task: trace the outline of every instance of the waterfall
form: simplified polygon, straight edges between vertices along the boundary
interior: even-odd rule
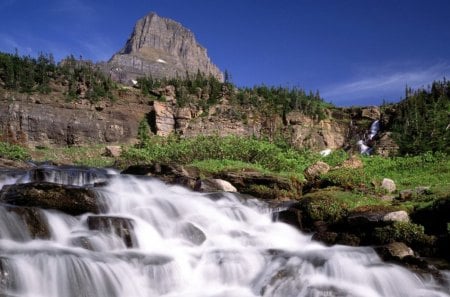
[[[374,138],[378,133],[380,129],[380,125],[379,120],[375,120],[371,125],[369,130],[369,134],[367,135],[362,139],[357,142],[358,147],[359,145],[360,153],[364,155],[368,155],[372,154],[373,149],[372,144],[372,142]]]
[[[102,171],[89,175],[83,170],[80,177],[71,169],[52,168],[54,174],[41,175],[42,179],[49,179],[65,184],[78,184],[82,181],[94,190],[98,198],[106,207],[96,214],[87,213],[74,217],[54,209],[38,209],[0,204],[0,296],[43,297],[144,297],[154,296],[177,297],[283,297],[287,296],[322,297],[328,296],[343,297],[449,297],[449,288],[437,283],[431,276],[419,276],[399,266],[383,263],[373,249],[338,246],[326,247],[286,224],[272,221],[268,205],[255,199],[243,199],[236,193],[213,194],[193,192],[179,186],[169,186],[155,179],[122,175]],[[27,211],[28,218],[40,219],[47,229],[38,233],[24,221],[18,210]],[[3,172],[0,184],[29,182],[32,171],[8,179]],[[92,186],[100,180],[105,181],[100,187]]]

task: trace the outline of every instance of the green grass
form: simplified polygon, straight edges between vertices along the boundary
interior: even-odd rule
[[[25,160],[30,159],[30,155],[27,150],[27,149],[21,146],[8,143],[4,142],[0,142],[0,158],[2,158],[14,160]]]
[[[153,163],[151,162],[186,164],[196,164],[201,166],[206,170],[212,171],[222,169],[228,166],[247,167],[264,171],[264,170],[277,173],[287,173],[302,174],[305,168],[320,158],[318,155],[310,152],[302,152],[289,148],[283,147],[267,141],[233,136],[222,137],[216,136],[198,136],[194,138],[182,139],[173,136],[168,138],[156,137],[152,137],[141,144],[140,147],[132,148],[125,151],[122,156],[122,163],[128,165],[142,163]]]
[[[363,168],[355,169],[350,169],[344,168],[333,170],[323,176],[323,178],[332,184],[341,186],[345,188],[352,189],[358,188],[381,193],[379,187],[383,178],[391,178],[396,184],[397,190],[412,189],[419,186],[429,186],[433,189],[437,189],[450,187],[450,159],[447,155],[438,153],[428,153],[418,156],[410,156],[386,158],[379,156],[375,156],[361,157],[363,164]],[[326,157],[323,161],[327,162]]]
[[[450,187],[450,159],[447,155],[438,153],[427,153],[419,156],[412,156],[385,158],[378,156],[374,156],[363,158],[364,168],[366,179],[381,181],[385,177],[393,179],[396,183],[398,190],[409,189],[419,186],[429,186],[433,188]]]

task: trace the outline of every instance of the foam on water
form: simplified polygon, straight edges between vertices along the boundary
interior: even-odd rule
[[[238,195],[227,193],[212,196],[204,193],[193,192],[178,186],[168,186],[154,179],[115,175],[109,177],[105,187],[97,188],[99,199],[108,206],[104,213],[96,216],[110,222],[97,228],[89,228],[89,213],[75,218],[53,210],[39,210],[49,227],[50,239],[32,239],[23,220],[0,204],[0,295],[35,297],[78,296],[114,297],[155,296],[180,297],[243,297],[268,296],[277,297],[292,296],[317,297],[321,296],[352,297],[449,297],[449,288],[444,288],[430,277],[423,278],[401,267],[383,263],[371,248],[357,248],[340,246],[326,247],[311,240],[311,236],[304,235],[288,225],[272,221],[271,214],[263,203],[255,199],[242,201]],[[135,240],[130,248],[123,239],[130,231]],[[127,231],[114,229],[116,225],[133,227]],[[67,177],[79,184],[79,178]]]

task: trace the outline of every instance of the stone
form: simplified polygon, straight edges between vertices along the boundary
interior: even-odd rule
[[[131,35],[122,49],[112,57],[105,67],[110,73],[112,77],[123,82],[127,82],[141,76],[151,76],[154,78],[168,78],[183,77],[187,74],[195,75],[198,71],[207,75],[211,75],[223,81],[223,73],[213,64],[208,56],[205,48],[198,44],[193,33],[179,23],[167,18],[161,17],[154,13],[150,13],[137,22]]]
[[[282,222],[290,225],[295,228],[296,228],[301,231],[303,231],[302,220],[302,212],[294,206],[290,205],[292,206],[282,207],[281,206],[281,210],[274,210],[273,214],[272,215],[274,221]]]
[[[133,105],[116,104],[110,107],[105,107],[105,112],[101,112],[101,118],[98,112],[83,105],[76,105],[69,103],[59,104],[47,101],[40,104],[33,104],[24,100],[13,102],[0,102],[0,134],[9,135],[12,142],[21,143],[30,147],[78,146],[105,143],[129,143],[136,138],[139,122],[147,111]]]
[[[395,242],[376,248],[376,250],[381,257],[385,260],[402,259],[405,257],[410,256],[414,256],[414,251],[404,243],[402,242]]]
[[[4,206],[0,208],[0,212],[1,216],[5,218],[9,215],[14,214],[16,218],[11,220],[18,220],[20,221],[13,222],[15,227],[19,228],[21,230],[15,230],[15,234],[12,234],[14,240],[18,241],[34,239],[38,238],[41,239],[50,239],[51,236],[47,220],[45,216],[38,208],[30,207]],[[25,234],[22,233],[26,230]]]
[[[409,189],[405,190],[403,190],[399,192],[399,196],[397,197],[401,200],[411,200],[413,198],[414,192],[413,190]]]
[[[387,192],[387,193],[391,193],[395,192],[396,188],[396,184],[395,183],[392,179],[386,178],[382,179],[381,188]]]
[[[167,136],[174,131],[175,127],[175,120],[174,111],[171,103],[165,102],[154,101],[152,109],[150,113],[152,115],[151,117],[155,119],[154,123],[154,127],[151,127],[153,132],[157,135],[163,136]]]
[[[122,239],[126,247],[131,248],[138,247],[137,239],[134,233],[134,220],[127,218],[111,216],[101,215],[96,216],[88,216],[87,221],[88,226],[90,230],[96,230],[100,231],[117,236]]]
[[[222,179],[219,179],[210,178],[206,179],[199,180],[200,184],[199,186],[198,184],[195,190],[205,192],[215,192],[219,191],[230,192],[237,192],[237,189],[229,182]]]
[[[308,180],[312,180],[316,179],[320,177],[320,175],[328,173],[330,169],[330,167],[327,163],[320,161],[318,161],[306,169],[305,170],[304,172],[305,176]]]
[[[401,210],[401,211],[390,212],[386,214],[382,217],[382,220],[386,222],[409,222],[410,220],[408,213],[405,211]]]
[[[202,230],[201,230],[193,224],[189,222],[187,222],[180,226],[177,231],[181,234],[182,237],[190,242],[195,245],[200,245],[206,240],[206,236]]]
[[[63,185],[43,182],[32,182],[32,183],[8,185],[3,187],[0,192],[0,202],[18,206],[35,207],[46,209],[54,209],[75,216],[87,213],[98,213],[101,207],[98,202],[96,193],[92,188]]]
[[[381,112],[378,106],[372,106],[371,107],[367,107],[362,109],[361,111],[361,115],[363,118],[367,118],[373,120],[379,120],[381,116]]]
[[[302,186],[300,183],[296,183],[286,178],[263,174],[259,172],[249,171],[242,171],[236,172],[230,171],[232,172],[220,172],[213,177],[229,181],[237,189],[239,193],[248,194],[262,199],[277,200],[283,200],[289,198],[295,198],[301,195]]]
[[[120,156],[122,152],[122,147],[120,146],[106,146],[105,148],[105,152],[104,154],[105,156],[117,158],[120,157]]]

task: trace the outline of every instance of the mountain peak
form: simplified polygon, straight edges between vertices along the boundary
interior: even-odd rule
[[[132,33],[123,48],[110,59],[109,63],[112,69],[119,74],[121,80],[126,79],[133,79],[140,76],[150,76],[158,78],[167,77],[184,77],[186,73],[195,74],[199,71],[205,74],[214,76],[220,80],[223,80],[223,74],[211,61],[207,54],[207,50],[197,42],[193,33],[178,22],[170,19],[158,16],[155,12],[151,12],[137,21]]]

